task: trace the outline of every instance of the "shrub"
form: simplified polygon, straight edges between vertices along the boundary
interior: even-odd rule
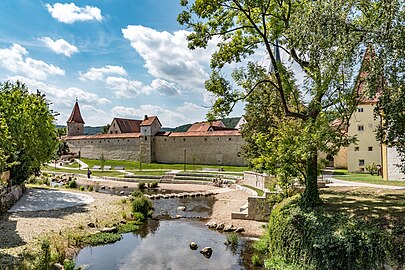
[[[140,217],[140,220],[144,220],[152,214],[152,210],[153,206],[152,201],[148,198],[144,196],[139,196],[141,197],[136,197],[132,202],[132,210],[134,213],[135,214],[137,212],[142,214],[143,215],[138,217]]]
[[[239,241],[238,236],[235,232],[232,232],[226,235],[226,240],[225,244],[228,245],[233,246],[237,246]]]
[[[255,255],[252,256],[251,261],[252,259],[252,264],[255,266],[259,266],[261,265],[261,261],[259,256],[255,254]]]
[[[72,180],[68,182],[68,188],[77,188],[77,186],[78,186],[76,181],[74,180]]]
[[[131,195],[131,196],[137,198],[135,197],[140,197],[144,195],[140,190],[136,190],[132,192]]]
[[[79,190],[82,191],[86,190],[85,189],[85,187],[84,186],[80,186]]]
[[[158,186],[158,182],[157,181],[153,181],[150,185],[151,188],[157,188]]]
[[[330,213],[321,207],[313,209],[306,209],[300,206],[299,196],[295,196],[282,202],[272,211],[266,236],[268,247],[267,255],[271,258],[265,260],[265,266],[272,269],[382,269],[388,260],[388,244],[387,237],[381,229],[354,218],[336,212]],[[262,250],[265,250],[263,242],[261,244]]]
[[[378,170],[378,169],[377,165],[373,162],[372,164],[367,164],[365,167],[366,171],[370,173],[372,175],[377,174]]]
[[[89,190],[90,192],[93,191],[93,186],[89,186],[88,188],[88,192]]]
[[[73,270],[75,269],[75,265],[74,261],[66,259],[64,262],[64,269],[67,270]]]
[[[51,252],[50,245],[49,241],[46,240],[41,243],[41,250],[39,255],[35,264],[37,266],[34,268],[41,270],[47,270],[50,268],[51,256]]]
[[[141,190],[146,188],[146,184],[143,182],[139,182],[138,185],[138,189]]]

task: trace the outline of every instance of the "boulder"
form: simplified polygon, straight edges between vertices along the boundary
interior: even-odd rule
[[[124,195],[126,193],[124,191],[120,191],[119,194]]]
[[[225,226],[225,224],[224,223],[220,223],[216,226],[216,230],[223,230]]]
[[[189,246],[190,248],[190,249],[194,250],[198,249],[198,245],[194,242],[190,242]]]
[[[185,211],[186,209],[186,207],[184,206],[179,206],[178,205],[177,210],[181,211]]]
[[[180,215],[176,215],[175,218],[178,219],[183,217]]]
[[[54,263],[53,265],[53,269],[60,270],[64,270],[64,266],[62,264],[58,263]]]
[[[212,222],[208,222],[206,225],[208,228],[213,229],[217,227],[217,223],[214,221],[210,221]]]
[[[118,232],[118,228],[116,227],[111,227],[109,228],[107,227],[100,230],[100,231],[104,233],[116,233]]]
[[[223,230],[225,231],[223,232],[232,232],[236,230],[238,228],[234,227],[231,223],[231,225],[226,225]]]
[[[100,189],[106,189],[106,187],[105,186],[101,186]]]
[[[242,227],[237,227],[239,228],[236,228],[235,232],[240,233],[245,231],[246,230]]]
[[[210,258],[212,256],[212,252],[213,252],[211,247],[207,247],[203,248],[200,252],[202,254],[207,258]]]

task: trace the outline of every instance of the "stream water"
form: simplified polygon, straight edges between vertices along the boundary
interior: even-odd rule
[[[174,198],[155,201],[154,219],[149,220],[136,234],[130,233],[124,234],[122,239],[116,243],[93,247],[87,247],[81,250],[75,259],[76,265],[86,265],[90,270],[137,269],[175,270],[190,269],[246,269],[241,256],[242,250],[246,241],[242,238],[239,239],[239,245],[233,249],[225,245],[226,234],[210,230],[205,226],[205,222],[198,219],[210,216],[214,201],[214,197],[196,197],[194,198]],[[205,247],[211,247],[213,251],[211,258],[204,257],[199,251]],[[195,250],[190,249],[189,245],[191,241],[197,243],[199,249]],[[186,206],[186,211],[177,210],[177,206]],[[175,215],[181,215],[188,218],[174,219]]]

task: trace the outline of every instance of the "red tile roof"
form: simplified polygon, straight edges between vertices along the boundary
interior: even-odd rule
[[[142,121],[140,120],[129,119],[119,118],[114,118],[113,121],[115,120],[118,126],[122,133],[139,133],[140,131],[140,125]]]
[[[76,100],[74,107],[70,116],[68,120],[67,119],[67,123],[73,123],[71,122],[80,123],[85,123],[81,115],[78,103]]]
[[[377,103],[381,94],[381,88],[377,88],[376,91],[375,95],[371,97],[366,92],[365,88],[366,80],[369,74],[367,70],[368,65],[370,65],[370,60],[374,58],[375,56],[375,52],[373,48],[369,46],[366,50],[362,63],[360,70],[357,87],[357,93],[360,99],[361,104],[362,103]]]
[[[205,132],[209,131],[211,127],[215,130],[216,126],[218,128],[225,128],[225,126],[222,121],[218,120],[219,121],[207,122],[201,122],[195,123],[186,131],[189,132]]]
[[[142,126],[148,126],[152,125],[152,124],[156,119],[157,121],[158,119],[159,123],[161,126],[159,119],[156,117],[158,116],[145,116],[146,119],[142,121],[143,122],[139,125]]]
[[[82,140],[89,139],[87,140],[96,139],[117,139],[134,138],[138,138],[140,137],[140,133],[122,133],[120,134],[106,134],[86,135],[73,136],[65,137],[67,136],[61,138],[63,139],[66,140]]]
[[[241,136],[241,134],[239,130],[224,130],[222,131],[205,131],[177,132],[172,132],[165,136],[172,137],[197,137],[216,136]]]

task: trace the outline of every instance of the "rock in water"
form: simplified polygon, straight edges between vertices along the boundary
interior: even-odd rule
[[[179,206],[178,205],[177,210],[181,211],[185,211],[186,209],[186,207],[184,206]]]
[[[242,227],[239,227],[234,231],[240,233],[245,231],[246,230]]]
[[[189,246],[190,248],[190,249],[194,250],[198,249],[198,245],[194,242],[190,242]]]
[[[202,254],[207,258],[210,258],[212,256],[212,252],[213,252],[211,247],[207,247],[203,248],[200,252]]]
[[[100,230],[101,232],[106,233],[116,233],[118,232],[118,228],[116,227],[112,227],[110,228],[104,228]]]
[[[225,226],[225,224],[223,223],[221,223],[216,226],[216,230],[223,230]]]
[[[232,225],[226,225],[223,230],[226,232],[231,232],[236,230],[236,228]]]

